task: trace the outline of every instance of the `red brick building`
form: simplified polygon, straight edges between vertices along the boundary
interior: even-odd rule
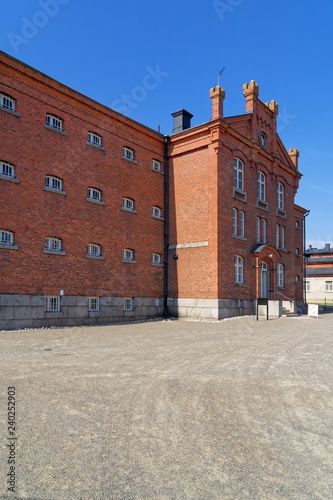
[[[175,124],[174,133],[166,137],[78,93],[4,53],[0,53],[0,118],[1,122],[0,167],[1,210],[0,215],[0,329],[58,325],[104,323],[160,316],[167,308],[166,297],[171,314],[220,318],[254,311],[254,300],[260,296],[282,300],[284,296],[296,301],[302,301],[303,209],[293,203],[299,180],[297,149],[287,153],[276,132],[277,103],[264,104],[258,100],[259,89],[255,82],[245,86],[246,112],[243,116],[223,118],[224,92],[219,86],[211,90],[213,109],[211,121],[200,126],[190,128],[191,115],[183,110],[174,114]],[[169,253],[168,266],[165,257],[166,248]]]

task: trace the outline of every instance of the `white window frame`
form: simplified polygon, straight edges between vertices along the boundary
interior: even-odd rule
[[[62,191],[63,189],[63,180],[55,176],[49,175],[47,175],[45,179],[45,186],[50,189],[57,191]]]
[[[237,235],[238,228],[237,227],[238,210],[235,208],[233,208],[233,235]]]
[[[278,209],[283,210],[284,210],[284,186],[282,183],[278,182],[277,196],[278,200]]]
[[[61,312],[61,300],[60,296],[46,296],[45,299],[45,312]]]
[[[285,247],[285,227],[283,226],[281,226],[281,248],[284,249]]]
[[[1,171],[0,173],[1,175],[10,179],[14,179],[15,177],[15,169],[14,165],[9,164],[8,162],[3,162],[2,160],[1,165]]]
[[[122,207],[126,209],[126,210],[130,210],[134,211],[134,200],[130,198],[126,197],[123,197],[122,203]]]
[[[123,149],[123,158],[134,161],[134,154],[135,154],[134,150],[126,146],[124,146]]]
[[[161,162],[155,159],[153,159],[152,162],[152,170],[159,172],[161,171]]]
[[[160,264],[161,262],[161,254],[155,253],[153,253],[152,256],[152,263],[156,264]]]
[[[127,249],[123,249],[122,254],[122,259],[126,261],[133,261],[134,259],[134,250],[126,248]]]
[[[0,244],[4,245],[13,246],[14,244],[14,233],[8,230],[5,230],[1,229],[0,232]]]
[[[46,125],[58,131],[63,131],[63,125],[64,121],[60,118],[52,114],[48,113],[47,112],[46,119]]]
[[[257,242],[258,244],[261,240],[261,218],[259,217],[257,217],[256,222],[256,234]]]
[[[101,255],[101,246],[97,244],[91,243],[87,245],[87,254],[90,256],[96,257],[100,257]]]
[[[280,228],[279,224],[276,224],[276,248],[279,248],[280,246]]]
[[[161,208],[157,206],[153,206],[152,209],[152,213],[151,215],[157,218],[162,218],[162,210]]]
[[[5,109],[12,112],[15,112],[16,108],[16,100],[6,94],[0,93],[0,104],[1,108]]]
[[[98,201],[102,201],[102,194],[101,190],[100,190],[96,188],[89,187],[88,190],[88,198],[89,200]]]
[[[245,236],[245,213],[244,211],[240,211],[240,236],[243,237]]]
[[[262,220],[262,243],[265,244],[267,243],[267,221],[264,217]]]
[[[98,147],[102,147],[102,137],[98,134],[94,132],[88,132],[88,143]]]
[[[96,312],[100,310],[100,301],[99,297],[88,297],[88,310],[94,312]]]
[[[333,281],[331,280],[327,281],[325,281],[325,291],[328,292],[333,292]]]
[[[265,174],[261,171],[259,171],[258,174],[258,199],[261,201],[265,201],[265,182],[266,178]]]
[[[242,256],[236,255],[235,258],[235,283],[238,284],[243,284],[243,276],[244,264],[244,260]]]
[[[242,161],[238,158],[234,158],[234,186],[235,188],[241,190],[239,191],[244,191],[244,165]]]
[[[46,237],[45,240],[45,250],[56,252],[61,252],[62,250],[62,240],[58,238],[52,237]]]
[[[133,311],[134,309],[134,299],[132,298],[124,298],[124,311]]]
[[[284,265],[280,263],[278,265],[277,280],[278,278],[278,288],[283,288],[284,286]]]

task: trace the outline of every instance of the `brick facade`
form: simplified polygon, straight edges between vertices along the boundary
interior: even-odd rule
[[[15,176],[0,173],[1,201],[0,231],[13,234],[13,244],[3,241],[0,250],[0,328],[106,322],[153,317],[162,314],[164,295],[164,230],[169,229],[168,291],[170,311],[182,316],[181,303],[186,304],[185,315],[217,317],[240,313],[238,300],[251,313],[258,286],[258,258],[268,263],[270,298],[275,298],[277,289],[274,267],[277,261],[285,266],[284,293],[293,300],[302,300],[302,238],[304,209],[293,204],[300,177],[297,164],[298,152],[292,149],[288,155],[276,133],[277,104],[265,105],[258,100],[259,87],[253,82],[244,88],[247,114],[223,119],[224,91],[218,87],[211,91],[213,113],[210,122],[166,137],[78,93],[15,59],[0,52],[0,94],[15,100],[15,109],[0,105],[1,135],[0,162],[14,166]],[[267,219],[267,243],[258,255],[254,252],[261,242],[256,241],[256,217]],[[234,190],[234,157],[243,163],[244,193]],[[233,235],[233,208],[245,214],[244,237]],[[164,221],[165,168],[164,161],[165,138],[168,143],[168,220]],[[275,246],[275,224],[285,227],[286,249],[275,249],[273,260],[269,256]],[[257,202],[258,170],[266,175],[266,197],[264,205]],[[45,313],[45,299],[49,296],[60,296],[61,311]],[[244,281],[235,286],[235,255],[243,257]],[[284,210],[277,214],[277,181],[284,185]],[[46,237],[61,240],[61,252],[44,249]],[[101,311],[88,311],[88,297],[99,297]],[[88,244],[99,245],[102,254],[96,258],[88,254]],[[62,189],[54,189],[45,183],[48,176],[60,180]],[[62,130],[57,130],[46,118],[48,114],[62,121]],[[90,132],[101,138],[101,145],[93,145],[87,140]],[[130,262],[123,259],[123,249],[134,250],[134,259]],[[132,311],[126,311],[123,306],[125,297],[134,299]],[[100,200],[88,198],[89,187],[102,194]],[[133,211],[122,206],[124,197],[134,201]],[[133,159],[123,157],[124,146],[135,152]],[[268,144],[260,145],[257,139],[263,130]],[[153,159],[161,164],[161,172],[153,170]],[[161,208],[161,216],[152,216],[153,207]],[[161,262],[153,262],[153,254],[160,254]],[[295,275],[300,275],[301,283],[295,283]],[[299,222],[299,229],[295,230],[295,217]]]

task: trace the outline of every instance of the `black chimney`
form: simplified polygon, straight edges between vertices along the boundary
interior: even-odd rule
[[[191,119],[193,116],[192,114],[183,109],[180,110],[170,114],[174,117],[174,124],[173,133],[178,133],[190,128],[191,126]]]

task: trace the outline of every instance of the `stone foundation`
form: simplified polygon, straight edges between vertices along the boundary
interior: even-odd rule
[[[45,312],[45,296],[29,295],[18,295],[4,294],[0,296],[0,330],[4,330],[58,326],[75,326],[116,323],[139,320],[145,320],[163,316],[163,299],[159,298],[135,298],[135,308],[131,311],[124,311],[124,297],[100,297],[100,311],[88,311],[88,297],[82,296],[65,296],[61,297],[61,312]]]
[[[231,317],[255,314],[255,301],[249,300],[244,300],[240,301],[235,299],[197,299],[177,298],[179,299],[168,298],[168,306],[169,316],[181,318],[206,319],[217,320]]]

